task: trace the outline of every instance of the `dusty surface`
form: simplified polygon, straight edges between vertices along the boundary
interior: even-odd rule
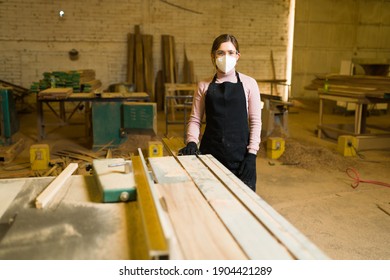
[[[285,137],[286,150],[278,160],[271,160],[266,158],[266,147],[262,143],[257,162],[258,177],[257,193],[318,246],[331,258],[338,259],[390,259],[390,188],[376,184],[362,183],[355,189],[350,186],[353,181],[346,173],[347,167],[353,167],[363,179],[390,183],[390,151],[386,150],[361,152],[359,157],[344,157],[336,152],[337,142],[325,139],[318,139],[315,134],[318,116],[315,108],[293,108],[289,115],[289,135]],[[76,161],[81,165],[77,174],[89,174],[88,167],[93,158],[111,156],[128,158],[140,148],[147,154],[147,142],[156,139],[149,136],[133,136],[117,149],[103,149],[95,152],[90,149],[90,139],[86,137],[84,127],[79,125],[57,127],[49,127],[47,137],[40,143],[49,143],[52,153],[52,159],[60,159],[65,162]],[[36,143],[37,132],[35,112],[21,115],[21,129],[17,136],[25,139],[25,150],[11,163],[0,166],[0,178],[42,176],[45,172],[31,172],[29,164],[29,145]],[[183,137],[183,125],[169,126],[169,136]],[[159,138],[165,133],[165,121],[163,112],[159,112],[158,121]],[[370,117],[368,121],[388,123],[389,115]],[[353,116],[339,115],[328,116],[329,117],[353,123]],[[69,227],[55,229],[74,236],[75,232]],[[60,163],[50,176],[58,174],[63,169]],[[61,151],[74,155],[68,157],[61,155]],[[81,113],[74,118],[82,118]]]

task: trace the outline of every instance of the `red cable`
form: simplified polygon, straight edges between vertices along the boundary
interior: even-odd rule
[[[390,187],[390,184],[378,181],[369,180],[365,180],[361,179],[359,173],[353,168],[350,167],[346,169],[346,171],[347,175],[355,181],[350,185],[354,188],[354,189],[358,187],[359,183],[367,183],[381,185],[386,187]],[[353,174],[353,175],[351,174],[352,172]]]

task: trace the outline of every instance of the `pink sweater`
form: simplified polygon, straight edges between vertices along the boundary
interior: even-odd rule
[[[256,80],[249,76],[239,73],[240,79],[243,85],[246,97],[247,109],[249,119],[250,139],[249,145],[247,147],[249,153],[257,154],[261,140],[260,137],[262,124],[261,119],[261,107],[260,92]],[[187,143],[192,142],[199,143],[201,128],[201,124],[205,111],[205,97],[208,87],[211,82],[213,77],[209,79],[199,82],[197,91],[194,93],[192,109],[187,128]],[[235,83],[237,82],[237,78],[235,74],[235,70],[233,70],[228,73],[217,73],[216,83],[222,83],[227,81]]]

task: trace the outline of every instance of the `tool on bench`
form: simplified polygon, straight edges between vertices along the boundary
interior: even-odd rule
[[[102,195],[102,202],[121,202],[132,201],[136,200],[136,186],[134,176],[132,169],[132,162],[125,160],[121,158],[112,158],[108,159],[95,159],[92,164],[93,174],[95,178]]]

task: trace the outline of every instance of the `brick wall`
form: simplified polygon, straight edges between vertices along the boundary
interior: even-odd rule
[[[181,72],[185,48],[189,60],[194,61],[195,75],[198,80],[211,75],[213,71],[209,54],[213,38],[222,33],[232,33],[238,38],[242,55],[237,69],[258,79],[272,79],[272,70],[269,51],[273,51],[277,78],[285,78],[289,0],[216,0],[212,1],[206,0],[193,1],[179,0],[90,0],[78,1],[74,0],[62,1],[32,0],[8,0],[0,2],[0,78],[29,88],[31,83],[42,78],[42,73],[46,71],[93,68],[105,87],[111,84],[125,81],[127,68],[127,33],[134,33],[134,25],[141,25],[141,33],[153,35],[153,52],[155,73],[161,69],[161,35],[170,35],[175,37],[176,57]],[[69,60],[68,53],[73,48],[79,50],[80,58],[76,61]],[[60,10],[65,10],[65,16],[62,20],[58,14]]]

